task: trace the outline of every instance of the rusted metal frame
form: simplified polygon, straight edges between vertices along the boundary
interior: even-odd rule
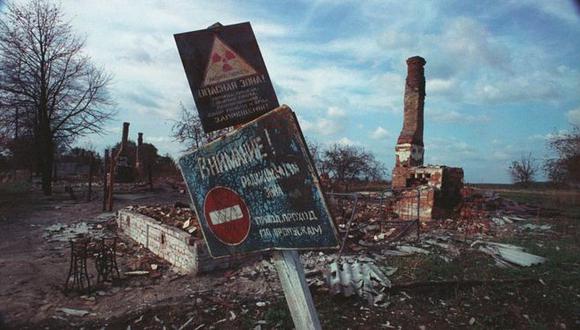
[[[383,224],[406,224],[407,226],[402,230],[394,237],[389,239],[389,242],[393,242],[401,237],[408,231],[414,223],[416,226],[417,240],[421,239],[420,238],[420,200],[420,190],[416,189],[418,193],[418,218],[414,220],[389,220],[385,218],[384,212],[385,204],[384,206],[385,201],[392,199],[392,200],[396,200],[395,193],[405,190],[415,190],[415,188],[403,188],[397,190],[391,189],[387,189],[382,192],[380,196],[381,202],[380,206],[382,213],[382,217],[383,221],[380,222],[381,227],[380,228],[382,233],[383,229]],[[385,196],[389,191],[392,195],[391,199],[390,197]]]
[[[97,270],[97,283],[105,282],[109,280],[120,279],[120,272],[119,272],[116,260],[116,236],[111,238],[102,238],[100,244],[100,248],[95,261],[95,265]]]
[[[84,283],[86,280],[87,288],[87,292],[90,293],[91,289],[90,281],[87,268],[88,248],[88,240],[85,238],[77,240],[70,240],[71,254],[71,260],[69,270],[65,284],[65,292],[69,292],[69,282],[72,278],[71,288],[80,292],[84,291],[85,287]]]
[[[419,234],[419,229],[420,225],[419,224],[419,220],[411,220],[409,221],[398,221],[398,223],[404,223],[406,224],[403,228],[396,236],[389,239],[389,242],[393,242],[397,240],[407,233],[413,225],[416,225],[417,229],[417,239],[418,241],[420,237]],[[392,221],[388,221],[389,224]]]
[[[352,222],[354,219],[356,213],[356,209],[358,204],[358,200],[359,194],[357,193],[329,193],[329,195],[354,197],[353,208],[350,219],[347,223],[346,227],[346,231],[341,243],[341,245],[337,255],[337,259],[335,260],[339,260],[341,256],[344,249],[347,238],[351,228]]]

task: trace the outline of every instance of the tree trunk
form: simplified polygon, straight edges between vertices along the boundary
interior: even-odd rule
[[[52,180],[53,176],[54,154],[54,148],[51,134],[50,133],[50,128],[41,129],[39,145],[39,155],[40,159],[42,187],[43,193],[48,196],[52,194]]]

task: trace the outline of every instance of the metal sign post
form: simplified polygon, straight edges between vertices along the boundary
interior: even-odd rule
[[[275,251],[273,256],[275,266],[277,270],[289,309],[296,329],[321,329],[320,322],[313,301],[312,297],[305,279],[304,270],[297,251]]]

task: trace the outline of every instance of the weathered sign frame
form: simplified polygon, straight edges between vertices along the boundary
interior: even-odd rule
[[[282,106],[245,125],[221,138],[185,155],[179,159],[179,166],[187,184],[190,196],[210,253],[214,257],[219,257],[263,251],[278,250],[303,250],[336,249],[339,245],[336,229],[332,220],[303,136],[294,113],[286,106]],[[210,228],[204,209],[205,199],[209,190],[217,186],[223,186],[229,188],[243,196],[250,210],[251,222],[250,234],[246,240],[239,244],[224,244]],[[253,162],[235,168],[219,167],[215,160],[222,159],[226,165],[226,155],[243,147],[252,152],[256,159],[249,159]],[[274,175],[271,169],[280,171]],[[271,193],[271,199],[265,196]]]
[[[176,34],[174,36],[179,52],[205,133],[248,122],[279,106],[275,92],[250,23],[245,22],[226,26],[216,24],[207,29]]]

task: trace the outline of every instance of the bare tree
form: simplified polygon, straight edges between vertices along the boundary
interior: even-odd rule
[[[520,160],[513,161],[509,167],[509,172],[513,183],[520,184],[526,186],[533,182],[539,168],[536,162],[531,153],[526,154],[528,155],[522,155]]]
[[[178,142],[187,145],[187,149],[198,149],[203,143],[207,142],[207,137],[202,127],[200,118],[199,117],[195,110],[188,110],[181,102],[180,105],[181,111],[179,120],[175,121],[172,126],[172,132],[171,136]]]
[[[306,143],[311,157],[315,167],[319,173],[321,175],[323,171],[322,156],[322,146],[316,141],[308,139],[306,139]]]
[[[382,178],[386,172],[384,165],[375,159],[374,155],[361,147],[336,144],[324,151],[324,156],[322,162],[323,171],[328,172],[329,176],[335,181],[344,185],[346,190],[348,190],[351,182],[355,179],[363,179],[378,180]]]
[[[2,130],[11,132],[16,137],[23,132],[33,137],[35,150],[39,169],[42,177],[42,187],[45,194],[49,195],[52,191],[52,178],[54,154],[57,146],[63,143],[70,143],[80,136],[92,133],[101,133],[102,125],[114,115],[106,88],[112,78],[102,70],[95,67],[87,56],[83,54],[84,40],[75,35],[70,24],[66,22],[60,7],[45,0],[32,0],[23,4],[8,4],[0,23],[0,104],[3,114],[1,118]]]
[[[551,181],[557,183],[580,184],[580,127],[574,125],[570,133],[556,135],[556,137],[548,141],[549,148],[556,152],[557,158],[548,159],[544,163],[543,168],[546,174]]]

